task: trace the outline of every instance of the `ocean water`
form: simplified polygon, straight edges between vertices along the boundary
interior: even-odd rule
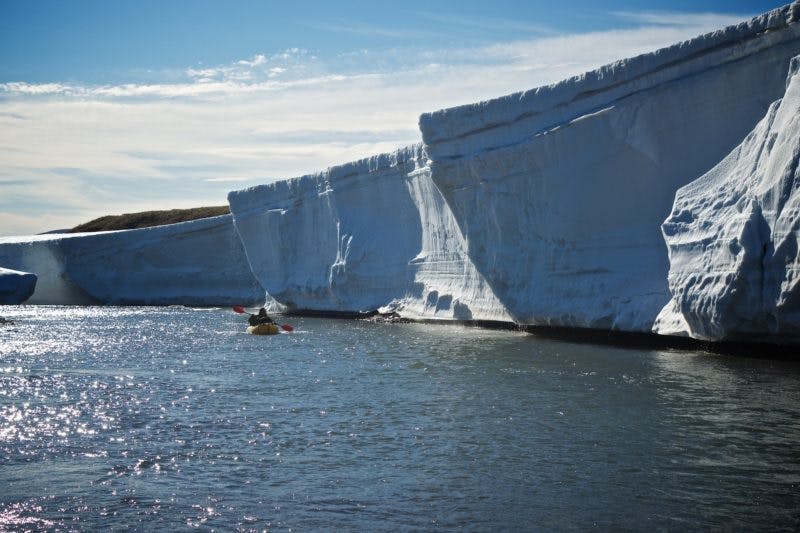
[[[290,318],[297,332],[267,337],[246,335],[243,317],[224,309],[60,307],[0,307],[14,325],[0,325],[0,530],[200,529],[231,530],[405,530],[656,529],[744,529],[797,530],[800,524],[800,363],[692,352],[625,349],[541,339],[524,333],[419,324],[377,324],[358,321]]]

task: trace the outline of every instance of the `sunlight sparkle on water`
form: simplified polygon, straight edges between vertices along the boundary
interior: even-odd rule
[[[422,324],[381,324],[353,321],[292,318],[297,333],[262,337],[245,334],[244,320],[230,311],[174,308],[69,308],[24,306],[0,311],[15,322],[0,329],[0,528],[170,528],[428,529],[432,523],[442,528],[525,529],[532,524],[562,528],[681,527],[688,522],[709,529],[737,521],[760,530],[800,525],[799,466],[793,449],[800,434],[800,369],[798,363],[713,356],[704,353],[628,350],[544,340],[520,333]]]

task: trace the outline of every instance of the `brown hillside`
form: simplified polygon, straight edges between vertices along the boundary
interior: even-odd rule
[[[216,206],[185,209],[178,209],[159,211],[151,211],[127,214],[104,216],[72,228],[69,232],[91,232],[142,228],[176,223],[226,214],[230,212],[228,206]]]

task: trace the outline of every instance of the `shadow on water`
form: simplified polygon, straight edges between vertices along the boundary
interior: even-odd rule
[[[474,320],[449,321],[424,319],[420,320],[402,319],[398,322],[408,323],[433,324],[448,327],[472,327],[492,330],[523,331],[537,338],[581,344],[590,344],[634,350],[661,350],[699,352],[740,357],[791,360],[800,360],[800,346],[763,342],[738,341],[710,342],[686,337],[659,335],[651,333],[612,331],[599,329],[547,326],[526,326],[504,321]],[[376,312],[344,313],[345,312],[297,310],[289,316],[350,320],[376,320],[380,322],[383,316]]]
[[[741,357],[792,360],[800,360],[800,347],[796,346],[749,342],[708,342],[684,337],[666,336],[653,334],[610,331],[590,329],[529,326],[523,329],[538,338],[557,340],[576,343],[585,343],[639,350],[662,350],[700,352]]]

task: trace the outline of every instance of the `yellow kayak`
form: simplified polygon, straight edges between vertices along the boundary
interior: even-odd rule
[[[272,323],[266,323],[253,326],[248,326],[247,333],[257,335],[273,335],[279,333],[279,329],[277,325]]]

